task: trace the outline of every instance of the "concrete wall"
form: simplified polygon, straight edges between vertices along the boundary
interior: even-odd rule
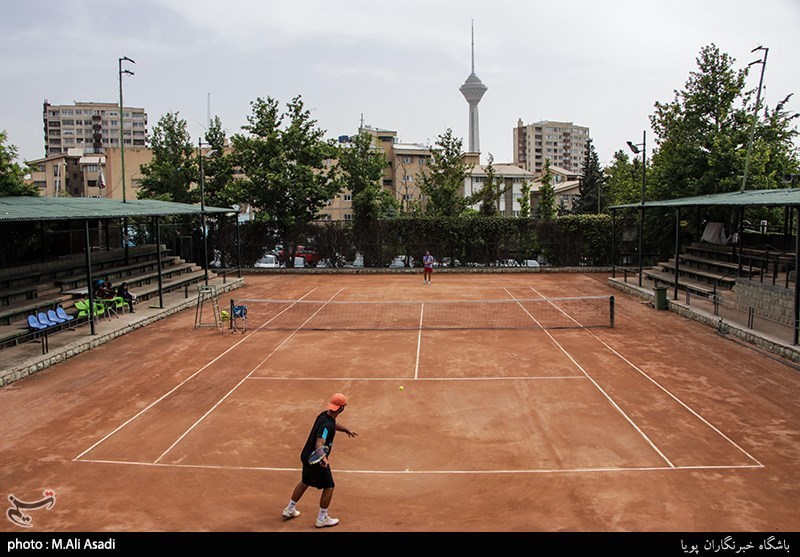
[[[737,278],[735,290],[735,299],[738,310],[746,311],[753,307],[756,315],[783,324],[791,326],[794,322],[794,290],[771,284],[741,278]]]

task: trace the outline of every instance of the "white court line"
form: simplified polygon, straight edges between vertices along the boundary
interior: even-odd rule
[[[247,335],[223,352],[218,356],[200,368],[195,372],[170,390],[113,430],[104,436],[99,440],[77,456],[72,460],[79,460],[83,456],[95,448],[115,434],[177,390],[204,370],[222,358],[245,341],[250,339],[252,335]],[[255,331],[265,326],[271,321],[290,308],[287,307]],[[299,298],[301,300],[315,291],[316,287]]]
[[[298,331],[316,315],[335,297],[344,289],[342,288],[335,293],[295,330],[274,349],[226,394],[198,419],[165,450],[153,463],[157,463],[171,450],[176,446],[196,427],[213,411],[233,393],[243,383],[268,359],[293,337]]]
[[[484,377],[431,377],[415,378],[416,381],[504,381],[510,380],[515,381],[522,381],[529,380],[533,381],[546,380],[568,380],[573,379],[582,380],[586,380],[586,375],[572,375],[568,376],[506,376]],[[275,376],[265,377],[250,377],[251,381],[263,380],[268,381],[353,381],[361,382],[378,381],[386,381],[393,382],[405,379],[410,379],[406,376],[388,377],[301,377]]]
[[[585,330],[588,333],[607,348],[644,377],[651,382],[688,411],[736,448],[760,466],[764,466],[759,461],[726,435],[691,408],[676,396],[648,375],[641,369],[622,355],[591,331]],[[530,287],[536,294],[544,298],[544,296],[532,287]],[[572,317],[566,315],[571,319],[577,323]],[[559,307],[558,309],[564,313]]]
[[[724,470],[764,468],[764,465],[710,465],[703,466],[636,467],[601,467],[593,468],[589,467],[566,469],[516,469],[472,470],[361,470],[337,468],[335,473],[395,475],[445,475],[452,474],[475,475],[526,474],[549,474],[631,472],[675,471],[688,470]],[[130,465],[150,467],[181,468],[217,470],[252,471],[283,472],[291,471],[298,472],[302,468],[288,467],[233,466],[221,465],[201,465],[174,463],[159,463],[94,459],[86,459],[81,462],[101,464]]]
[[[415,380],[419,378],[419,369],[420,355],[421,345],[422,329],[424,310],[424,301],[420,308],[420,314],[418,335],[417,344],[416,358],[414,376]]]
[[[603,395],[609,402],[667,463],[670,467],[674,467],[670,460],[663,453],[621,408],[615,402],[571,355],[564,348],[552,335],[548,330],[542,327],[543,331],[574,364],[592,383]],[[523,309],[537,324],[542,325],[520,304]],[[513,299],[517,299],[506,289],[507,294]],[[536,291],[531,287],[532,290]]]

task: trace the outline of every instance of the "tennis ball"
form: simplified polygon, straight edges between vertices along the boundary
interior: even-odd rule
[[[401,385],[399,388],[400,391],[404,391],[404,387]]]

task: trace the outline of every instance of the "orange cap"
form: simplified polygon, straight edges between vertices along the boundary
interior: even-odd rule
[[[347,401],[345,395],[339,393],[335,393],[331,398],[328,407],[329,410],[334,411],[338,411],[341,407],[346,405]]]

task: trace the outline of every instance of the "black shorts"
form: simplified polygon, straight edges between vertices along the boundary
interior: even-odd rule
[[[303,461],[302,476],[301,480],[303,484],[319,489],[332,488],[335,486],[330,466],[324,467],[319,464],[311,465]]]

